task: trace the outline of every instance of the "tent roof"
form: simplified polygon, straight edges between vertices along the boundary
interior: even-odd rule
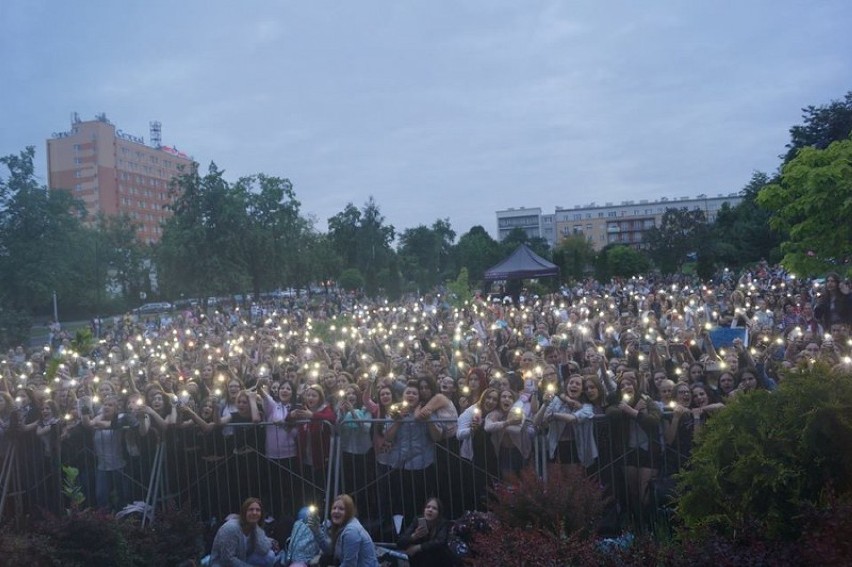
[[[485,281],[547,277],[559,275],[559,267],[537,255],[528,246],[521,244],[512,254],[496,265],[486,271],[484,277]]]

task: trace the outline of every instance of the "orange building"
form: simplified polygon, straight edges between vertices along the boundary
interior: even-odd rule
[[[67,190],[85,203],[88,221],[96,218],[99,213],[110,215],[128,214],[139,226],[137,234],[140,241],[151,243],[159,241],[162,231],[161,224],[171,213],[167,206],[172,200],[170,196],[170,183],[173,177],[189,171],[195,166],[192,158],[174,148],[161,145],[159,122],[150,122],[150,145],[146,144],[143,137],[130,134],[118,129],[102,114],[90,121],[82,121],[74,112],[70,131],[56,132],[47,140],[48,186],[51,190]]]

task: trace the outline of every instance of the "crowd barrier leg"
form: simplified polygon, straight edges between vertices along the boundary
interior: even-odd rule
[[[0,494],[0,520],[2,520],[6,507],[7,498],[11,484],[12,476],[15,469],[16,454],[17,444],[11,443],[4,456],[2,467],[0,471],[0,479],[2,479],[2,494]]]
[[[157,446],[145,501],[145,511],[142,515],[142,528],[154,522],[156,505],[162,500],[162,476],[164,449],[164,443],[160,442]],[[148,512],[150,510],[150,519]]]

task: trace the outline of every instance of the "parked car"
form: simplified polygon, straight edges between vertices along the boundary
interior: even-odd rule
[[[167,302],[153,302],[151,303],[147,303],[133,310],[133,313],[138,315],[147,314],[151,314],[171,311],[173,308],[172,304]]]

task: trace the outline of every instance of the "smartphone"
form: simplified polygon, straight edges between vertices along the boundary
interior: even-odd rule
[[[425,529],[427,526],[426,519],[422,517],[417,519],[417,525],[418,529],[422,529],[421,528]]]

